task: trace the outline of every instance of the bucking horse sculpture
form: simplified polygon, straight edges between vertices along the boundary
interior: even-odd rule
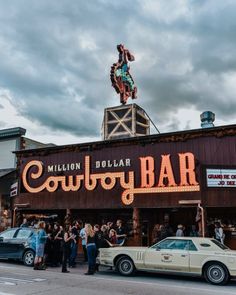
[[[119,58],[118,62],[113,64],[110,74],[112,85],[115,88],[116,92],[120,94],[120,102],[125,105],[129,97],[133,99],[137,98],[137,88],[134,84],[133,78],[132,77],[129,72],[128,60],[129,61],[133,61],[135,60],[133,55],[129,52],[129,50],[124,48],[124,45],[120,44],[121,45],[117,45],[117,47],[119,54]]]

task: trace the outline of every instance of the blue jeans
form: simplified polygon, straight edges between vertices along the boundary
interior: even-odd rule
[[[76,262],[75,264],[75,260],[77,255],[77,243],[72,242],[71,245],[71,252],[69,262],[69,266],[75,266]]]
[[[97,253],[96,245],[94,244],[88,244],[87,247],[88,263],[88,272],[93,273],[95,272],[96,258],[96,251]]]

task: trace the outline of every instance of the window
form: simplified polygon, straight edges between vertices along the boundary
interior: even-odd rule
[[[197,251],[197,249],[193,242],[191,240],[187,240],[183,239],[184,240],[176,239],[168,239],[163,241],[162,241],[158,244],[154,245],[154,247],[161,250],[161,249],[172,250],[184,250]]]
[[[19,230],[17,236],[18,239],[27,239],[31,236],[32,232],[30,229],[27,229],[23,228]]]
[[[171,245],[173,244],[174,240],[170,239],[162,241],[152,247],[162,250],[160,249],[170,249]]]
[[[179,240],[170,239],[166,240],[163,240],[165,241],[161,242],[157,245],[159,249],[176,250],[176,249],[179,250],[186,250],[188,247],[188,241],[186,240]]]
[[[16,229],[11,229],[7,230],[1,233],[0,236],[1,237],[5,239],[9,239],[13,238],[16,231]]]
[[[223,250],[225,250],[230,249],[218,241],[214,239],[210,240],[216,245]]]
[[[196,247],[192,241],[190,239],[189,241],[189,249],[187,250],[192,251],[198,251]]]

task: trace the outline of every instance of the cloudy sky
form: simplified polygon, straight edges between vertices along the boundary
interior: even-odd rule
[[[99,140],[104,108],[119,105],[119,97],[111,86],[110,77],[110,67],[118,58],[116,45],[122,43],[135,55],[135,61],[130,64],[130,71],[138,88],[138,98],[135,102],[145,109],[161,132],[200,128],[199,116],[202,111],[211,110],[216,114],[215,125],[236,124],[236,1],[232,0],[128,0],[124,1],[116,0],[0,0],[0,129],[20,126],[27,129],[27,136],[36,140],[61,144]]]

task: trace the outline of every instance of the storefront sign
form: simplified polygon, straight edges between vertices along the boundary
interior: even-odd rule
[[[24,188],[31,193],[38,193],[44,190],[51,192],[61,189],[66,192],[80,190],[82,187],[89,191],[94,191],[99,185],[105,190],[112,190],[117,184],[124,190],[121,196],[122,201],[125,205],[129,205],[133,203],[135,194],[151,194],[177,192],[191,192],[200,190],[199,184],[196,179],[194,154],[190,153],[178,153],[178,160],[179,179],[178,183],[173,172],[173,168],[170,154],[165,155],[161,155],[160,162],[160,171],[156,171],[155,166],[155,162],[157,159],[151,156],[139,157],[140,171],[140,179],[136,181],[136,171],[133,170],[127,171],[122,170],[125,168],[131,169],[131,159],[126,159],[103,161],[92,161],[92,157],[87,155],[84,157],[84,161],[73,165],[69,164],[58,165],[55,163],[50,166],[45,166],[43,162],[36,160],[32,160],[26,164],[22,172],[22,180]],[[76,171],[77,175],[63,175],[49,176],[45,179],[45,172],[65,171],[72,174],[71,170],[81,170],[82,171]],[[115,172],[91,173],[91,167],[94,167],[93,172],[98,168],[105,169],[112,167],[117,170]],[[134,186],[136,183],[140,183],[139,187]]]
[[[207,183],[207,187],[235,187],[236,189],[236,169],[206,169]]]

